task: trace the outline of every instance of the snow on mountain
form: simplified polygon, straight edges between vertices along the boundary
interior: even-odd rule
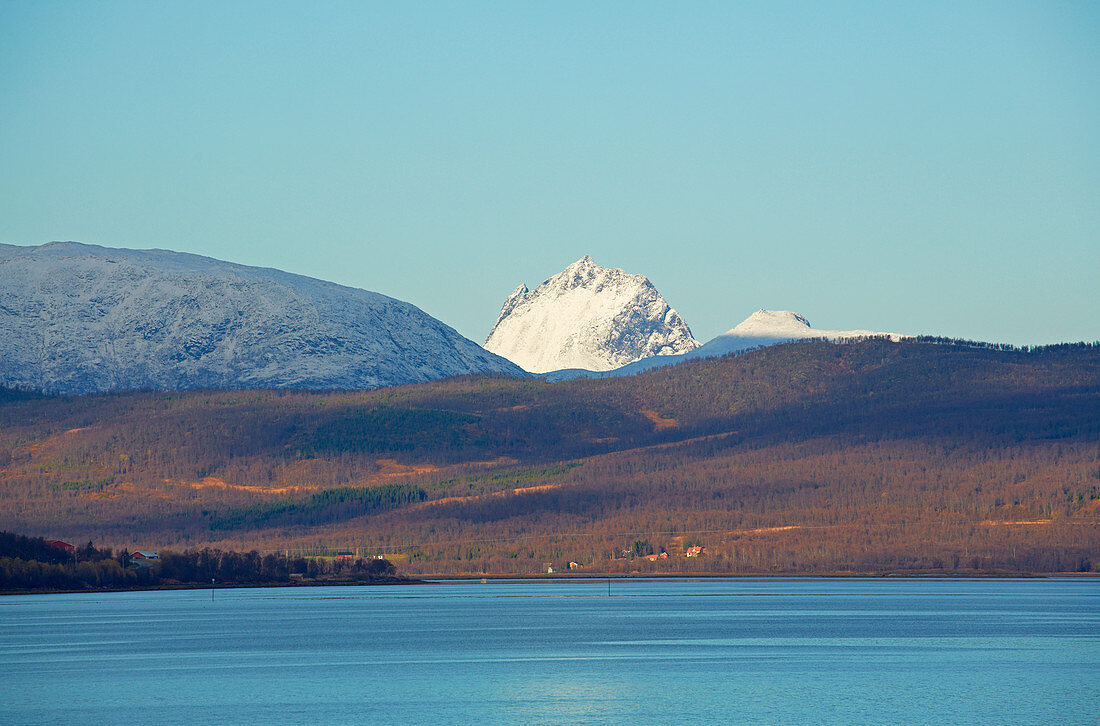
[[[75,394],[106,390],[264,387],[326,389],[358,389],[426,381],[457,374],[499,372],[522,375],[519,367],[485,350],[412,305],[383,295],[271,269],[244,266],[193,255],[161,250],[126,250],[64,242],[32,247],[0,245],[0,386]]]
[[[752,314],[738,325],[695,349],[679,355],[643,359],[611,371],[605,375],[631,375],[660,366],[669,365],[696,358],[716,357],[798,339],[822,339],[837,340],[854,337],[887,336],[896,341],[905,336],[864,330],[835,331],[814,329],[805,317],[790,311],[771,311],[762,309]],[[592,374],[592,370],[564,370],[551,373],[545,377],[550,380],[561,380]]]
[[[675,310],[671,308],[645,276],[627,273],[620,269],[599,267],[589,256],[585,256],[531,291],[523,284],[506,299],[499,316],[485,343],[485,348],[510,360],[530,372],[539,373],[567,368],[580,368],[595,371],[607,371],[650,356],[671,356],[695,349],[698,345],[687,325]]]
[[[835,340],[857,337],[888,336],[896,340],[902,337],[894,334],[863,330],[851,330],[843,331],[814,329],[805,317],[790,311],[771,311],[762,309],[754,313],[729,331],[712,339],[695,351],[698,357],[717,356],[792,340],[820,338]]]

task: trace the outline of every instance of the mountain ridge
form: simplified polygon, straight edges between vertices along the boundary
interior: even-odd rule
[[[490,353],[411,304],[384,295],[274,269],[255,267],[166,250],[132,250],[69,242],[56,242],[34,247],[0,245],[0,355],[0,386],[74,394],[111,390],[142,389],[175,390],[198,387],[371,388],[479,372],[524,374],[518,367]]]

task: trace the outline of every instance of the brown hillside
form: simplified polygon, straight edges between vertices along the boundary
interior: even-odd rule
[[[121,394],[56,399],[8,392],[0,396],[0,529],[107,545],[285,550],[326,545],[396,555],[406,572],[536,572],[578,561],[582,572],[625,571],[795,572],[917,570],[1088,571],[1100,558],[1100,348],[1086,344],[1027,351],[929,341],[867,340],[841,344],[813,341],[777,346],[731,358],[697,361],[630,377],[553,383],[513,378],[469,378],[366,392],[322,393],[255,391]]]

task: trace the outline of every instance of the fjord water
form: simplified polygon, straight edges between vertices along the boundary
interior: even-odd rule
[[[1086,580],[783,579],[613,582],[577,582],[453,582],[412,586],[246,589],[179,591],[0,597],[0,723],[10,724],[555,723],[715,723],[803,724],[912,723],[1086,724],[1100,722],[1100,583]]]

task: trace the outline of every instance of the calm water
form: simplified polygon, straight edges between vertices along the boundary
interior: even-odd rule
[[[0,597],[0,724],[562,723],[717,723],[804,724],[901,723],[1094,724],[1100,722],[1100,583],[1068,580],[792,580],[614,583],[609,599],[606,582],[444,583],[411,587],[257,589],[208,591]]]

